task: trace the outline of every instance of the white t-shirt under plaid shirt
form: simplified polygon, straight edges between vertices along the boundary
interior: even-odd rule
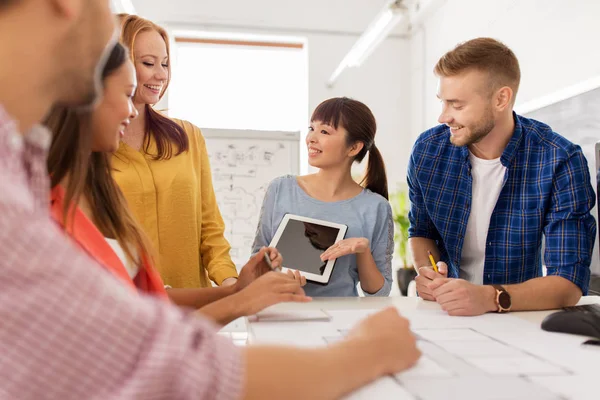
[[[217,335],[214,324],[190,314],[186,314],[164,301],[138,295],[122,285],[99,265],[76,247],[53,222],[49,214],[49,197],[46,158],[50,136],[47,130],[38,126],[25,136],[19,135],[15,124],[0,105],[0,399],[232,399],[240,397],[243,374],[240,350],[229,341]]]

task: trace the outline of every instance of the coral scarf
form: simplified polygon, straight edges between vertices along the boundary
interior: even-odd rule
[[[74,213],[72,225],[69,220],[68,228],[63,227],[63,214],[64,190],[60,185],[56,185],[51,192],[51,200],[50,211],[52,216],[74,241],[93,258],[109,271],[122,280],[125,284],[142,292],[167,299],[168,297],[162,279],[149,260],[144,255],[142,264],[136,277],[132,280],[125,266],[97,228],[87,217],[78,206]]]

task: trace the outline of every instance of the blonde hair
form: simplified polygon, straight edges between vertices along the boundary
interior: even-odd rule
[[[454,76],[469,70],[477,70],[489,74],[492,90],[505,86],[510,87],[514,93],[513,100],[516,95],[520,82],[520,69],[518,60],[512,50],[498,40],[483,37],[467,41],[458,45],[452,50],[443,55],[439,60],[434,68],[434,72],[437,76],[446,77]]]

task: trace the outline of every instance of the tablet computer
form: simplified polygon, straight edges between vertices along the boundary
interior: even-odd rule
[[[322,253],[335,243],[344,239],[347,229],[347,225],[290,214],[286,214],[282,220],[269,247],[276,247],[283,257],[283,270],[291,269],[299,271],[307,280],[324,284],[328,284],[336,260],[321,261],[320,257]]]

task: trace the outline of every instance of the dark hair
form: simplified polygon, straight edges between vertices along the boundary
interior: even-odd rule
[[[512,50],[498,40],[491,38],[482,37],[467,41],[458,45],[452,50],[442,56],[434,68],[434,73],[438,76],[448,77],[456,75],[470,69],[475,69],[480,71],[489,73],[490,78],[491,88],[494,90],[501,86],[509,86],[513,90],[515,99],[520,83],[520,69],[518,60]]]
[[[337,129],[341,125],[347,132],[346,142],[350,146],[360,141],[364,144],[362,149],[355,157],[355,161],[360,163],[369,152],[367,171],[360,184],[366,188],[388,199],[388,190],[385,166],[381,154],[375,144],[375,136],[377,127],[375,118],[371,111],[364,103],[346,97],[330,98],[319,104],[312,114],[311,121],[320,121]]]
[[[90,113],[64,107],[55,107],[47,118],[45,123],[53,134],[47,163],[51,181],[51,187],[55,187],[68,175],[69,179],[65,192],[62,226],[68,229],[73,221],[72,217],[82,196],[86,196],[92,208],[94,223],[104,235],[117,239],[130,260],[139,265],[142,259],[133,256],[132,246],[143,254],[151,256],[151,247],[147,238],[129,210],[124,196],[113,179],[111,174],[110,155],[98,152],[91,152],[92,135],[87,132],[82,132],[90,121]],[[109,56],[102,72],[103,80],[123,66],[128,59],[128,51],[120,44],[116,44]]]
[[[146,122],[144,137],[144,151],[148,152],[150,144],[150,137],[152,136],[156,143],[156,154],[152,157],[157,160],[162,159],[168,159],[189,149],[189,139],[184,129],[174,121],[164,116],[159,112],[154,109],[152,105],[146,104],[144,113]],[[169,39],[168,35],[165,29],[149,20],[143,18],[136,15],[118,14],[117,17],[121,27],[120,42],[129,47],[131,60],[135,63],[134,46],[137,35],[142,32],[152,30],[158,32],[164,40],[169,61],[168,64],[168,79],[161,96],[164,94],[168,87],[171,75],[171,61]],[[177,147],[177,151],[174,155],[173,145]]]
[[[0,0],[0,9],[1,9],[10,5],[17,2],[19,0]]]
[[[125,64],[128,55],[127,50],[122,44],[116,43],[112,49],[107,59],[102,72],[102,80],[104,81],[107,77],[111,75],[118,69]]]

